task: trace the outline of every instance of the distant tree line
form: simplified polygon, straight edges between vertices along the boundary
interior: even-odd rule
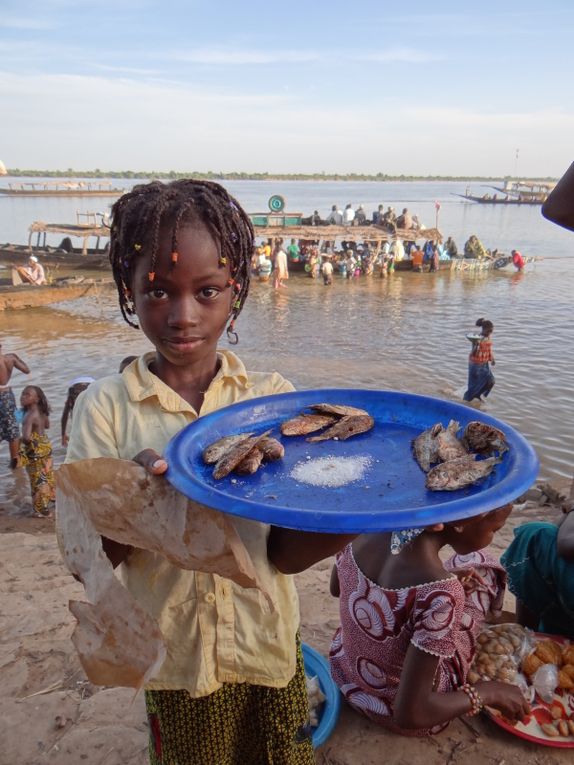
[[[265,181],[269,180],[284,181],[294,180],[299,181],[372,181],[376,182],[387,181],[469,181],[520,180],[511,176],[490,176],[400,175],[393,175],[380,172],[372,174],[364,173],[297,173],[217,172],[211,171],[205,172],[189,171],[185,172],[169,171],[156,171],[106,170],[96,169],[79,171],[72,168],[65,170],[37,170],[13,168],[7,170],[9,176],[18,177],[84,178],[166,179],[172,180],[184,178],[215,180],[256,180]],[[529,178],[530,180],[545,181],[555,181],[551,176],[542,178]]]

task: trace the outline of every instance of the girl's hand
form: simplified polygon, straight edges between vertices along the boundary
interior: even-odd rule
[[[137,454],[132,460],[144,467],[150,475],[162,475],[168,470],[168,463],[156,452],[152,449],[145,449]]]
[[[457,577],[461,583],[466,594],[468,595],[486,584],[484,580],[476,570],[473,568],[470,569],[455,571]]]
[[[483,701],[485,705],[492,707],[500,711],[504,716],[510,720],[520,720],[530,712],[530,705],[523,696],[522,692],[518,686],[497,681],[481,681],[475,684],[475,688]]]

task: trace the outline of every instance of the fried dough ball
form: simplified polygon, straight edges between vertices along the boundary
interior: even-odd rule
[[[561,645],[552,640],[543,640],[536,645],[535,652],[536,656],[541,659],[543,663],[556,664],[559,668],[562,664],[562,649]]]
[[[523,660],[522,665],[522,669],[523,673],[529,676],[533,675],[539,667],[543,665],[544,663],[535,653],[531,653]]]

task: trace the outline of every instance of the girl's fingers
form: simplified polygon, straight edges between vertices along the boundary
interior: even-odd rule
[[[144,467],[147,471],[153,475],[160,475],[166,472],[168,465],[166,461],[156,452],[152,449],[145,449],[137,454],[133,459],[136,462]]]

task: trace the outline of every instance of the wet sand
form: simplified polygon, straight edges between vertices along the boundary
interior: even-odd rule
[[[147,725],[142,694],[136,697],[130,689],[94,687],[85,677],[69,639],[75,624],[67,608],[68,599],[83,599],[83,590],[62,565],[51,520],[32,517],[29,507],[8,506],[5,500],[0,502],[1,615],[0,620],[0,717],[3,729],[0,765],[39,765],[46,762],[61,765],[142,765],[147,762]],[[408,739],[386,732],[344,705],[335,733],[317,753],[318,765],[378,765],[382,762],[427,765],[443,764],[501,765],[520,761],[522,765],[564,765],[571,762],[571,751],[536,746],[506,733],[483,717],[454,721],[442,734],[424,739]],[[295,578],[301,599],[302,639],[325,655],[338,621],[338,601],[329,595],[329,577],[333,560],[325,560]],[[497,537],[491,551],[499,556],[511,540],[513,527],[523,521],[544,518],[556,522],[560,516],[559,506],[548,502],[545,496],[537,492],[529,502],[521,504]],[[513,597],[507,594],[504,607],[511,619],[514,608]],[[570,482],[554,483],[554,487],[567,495]]]

